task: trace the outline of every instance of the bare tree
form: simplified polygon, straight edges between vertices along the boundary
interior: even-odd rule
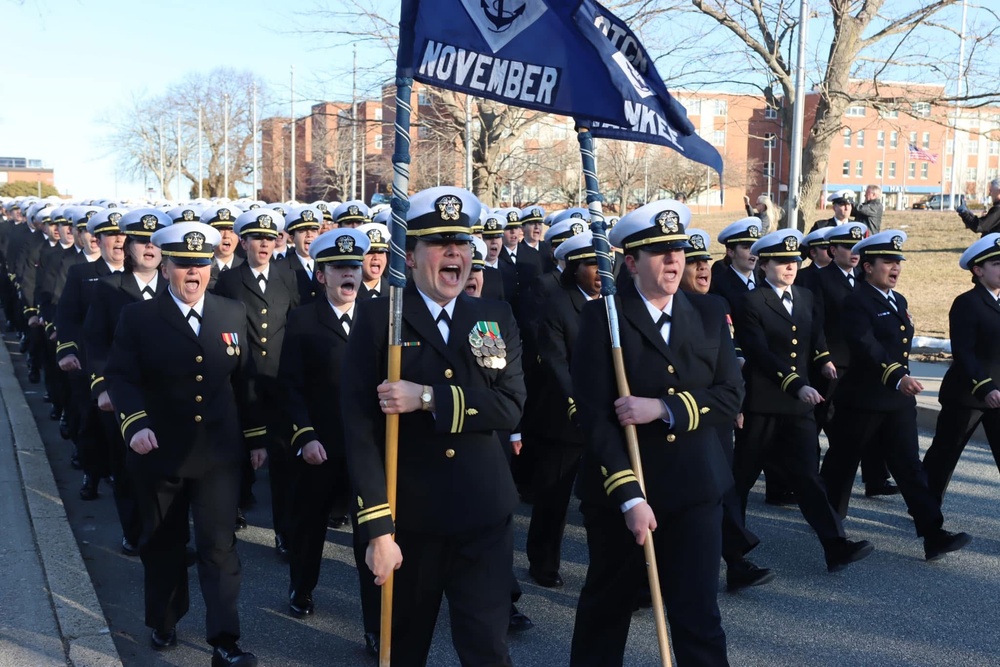
[[[992,72],[985,85],[953,93],[944,86],[892,86],[891,80],[919,83],[940,82],[953,75],[957,54],[957,28],[961,23],[955,11],[961,0],[919,0],[903,3],[880,0],[829,0],[813,3],[808,29],[810,49],[809,75],[818,98],[814,122],[804,144],[801,195],[803,217],[810,218],[817,215],[810,202],[819,202],[831,141],[843,129],[842,117],[849,106],[861,105],[880,110],[923,115],[924,105],[985,105],[1000,100],[1000,90],[995,84],[996,59],[995,50],[1000,21],[996,10],[982,5],[970,8],[968,59],[963,64],[963,77],[978,80],[981,72]],[[661,6],[660,18],[667,17],[674,32],[696,37],[695,44],[685,44],[672,54],[685,57],[675,59],[674,81],[684,86],[707,85],[755,88],[784,116],[785,142],[790,142],[793,109],[790,104],[782,104],[776,99],[795,100],[793,47],[799,26],[796,3],[785,0],[673,0]]]
[[[160,183],[166,198],[196,196],[198,191],[199,146],[198,137],[199,108],[202,121],[202,165],[205,196],[235,196],[237,184],[251,182],[254,167],[252,160],[252,90],[256,82],[259,110],[266,109],[267,90],[250,72],[219,68],[207,74],[195,73],[172,85],[160,96],[136,96],[115,115],[103,119],[112,129],[108,147],[122,173],[138,179],[150,174]],[[183,178],[190,187],[189,193],[172,191],[179,165]],[[224,193],[226,157],[227,112],[228,116],[228,177],[230,192]]]

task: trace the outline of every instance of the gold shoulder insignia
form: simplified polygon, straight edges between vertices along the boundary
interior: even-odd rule
[[[477,415],[478,414],[478,410],[474,408],[470,408],[466,410],[466,415],[473,416]]]
[[[608,472],[606,468],[603,466],[601,466],[601,472],[602,476],[606,477],[608,476]]]
[[[700,409],[701,414],[706,414],[711,411],[709,407],[704,407]]]
[[[357,501],[359,509],[363,509],[364,505],[363,500],[360,496],[357,496]]]

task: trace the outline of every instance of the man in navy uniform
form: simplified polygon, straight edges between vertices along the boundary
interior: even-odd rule
[[[237,253],[239,242],[239,236],[234,230],[234,222],[242,211],[234,205],[226,204],[209,206],[200,213],[200,221],[210,225],[221,233],[221,243],[216,247],[212,265],[212,275],[209,289],[213,291],[221,273],[228,271],[242,264],[244,260]]]
[[[960,267],[972,274],[976,286],[955,298],[949,314],[953,361],[943,379],[939,395],[942,408],[939,414],[934,439],[923,460],[930,489],[938,498],[942,498],[964,448],[981,422],[997,465],[1000,470],[1000,346],[1000,266],[1000,233],[991,233],[984,236],[969,247],[960,258]]]
[[[240,628],[237,606],[242,572],[232,522],[238,506],[241,462],[248,457],[256,469],[267,459],[261,443],[267,431],[252,403],[253,360],[246,347],[248,331],[244,305],[207,292],[214,246],[220,242],[220,232],[201,222],[180,222],[157,232],[151,237],[165,258],[162,274],[170,289],[156,298],[127,306],[122,312],[105,375],[128,454],[128,467],[134,477],[143,526],[139,547],[145,575],[145,623],[152,629],[151,644],[161,650],[177,645],[176,624],[188,611],[188,588],[185,546],[191,512],[198,555],[199,578],[206,608],[206,639],[213,646],[212,667],[255,667],[257,658],[239,648]]]
[[[718,242],[725,246],[726,261],[715,263],[712,268],[711,292],[726,299],[731,313],[735,311],[742,301],[743,294],[757,287],[758,277],[755,273],[757,258],[750,253],[751,246],[761,237],[760,220],[755,217],[747,217],[730,224],[721,231],[717,238]]]
[[[525,399],[518,328],[508,305],[502,302],[472,298],[463,292],[472,263],[471,223],[479,217],[481,203],[468,190],[441,186],[414,194],[408,214],[407,261],[412,277],[403,303],[401,381],[387,384],[389,299],[377,299],[359,303],[342,373],[352,381],[352,391],[342,393],[341,406],[346,417],[346,447],[349,472],[357,495],[359,533],[368,543],[367,563],[380,586],[395,568],[392,649],[394,665],[425,665],[443,593],[448,595],[453,642],[463,665],[511,665],[506,637],[509,625],[513,544],[512,514],[518,498],[497,431],[514,429],[520,417]],[[384,414],[399,414],[397,509],[395,517],[388,506],[382,452],[385,435]]]
[[[361,225],[372,221],[369,213],[369,209],[361,200],[351,200],[339,204],[333,209],[332,214],[333,220],[338,228],[355,228]]]
[[[620,398],[616,383],[606,305],[602,300],[584,304],[572,365],[574,396],[586,443],[577,483],[590,555],[587,578],[578,603],[570,663],[573,667],[622,665],[631,616],[647,574],[642,545],[652,529],[661,585],[678,666],[698,665],[728,666],[726,640],[717,603],[718,567],[721,556],[722,494],[734,483],[715,427],[735,420],[743,397],[743,385],[723,304],[718,299],[679,292],[688,240],[685,230],[691,214],[687,206],[672,200],[652,202],[622,217],[611,233],[609,243],[624,250],[626,267],[633,280],[624,282],[617,298],[621,352],[632,395]],[[635,425],[645,477],[645,494],[629,461],[622,426]]]
[[[291,237],[293,250],[287,253],[285,261],[286,267],[294,271],[299,293],[299,303],[303,305],[314,300],[321,291],[314,276],[315,266],[309,254],[309,245],[318,236],[322,214],[320,210],[310,206],[301,206],[291,210],[285,218],[286,225],[285,230]]]
[[[250,338],[246,342],[246,351],[253,356],[256,374],[253,384],[259,401],[266,414],[264,420],[268,427],[269,473],[275,546],[278,555],[287,559],[287,535],[290,521],[289,510],[290,480],[285,447],[280,441],[289,428],[282,409],[283,397],[277,378],[287,315],[298,303],[299,295],[294,275],[282,267],[274,267],[272,259],[275,239],[284,226],[284,220],[276,211],[256,209],[237,215],[231,232],[240,238],[247,258],[233,269],[220,273],[212,291],[221,296],[239,301],[246,305]],[[241,505],[248,505],[255,479],[253,469],[245,461],[241,486]],[[241,509],[236,516],[237,528],[246,528],[246,520]]]
[[[484,291],[492,297],[512,302],[517,286],[516,266],[508,262],[501,261],[500,257],[503,251],[504,237],[504,232],[507,222],[506,218],[498,211],[493,211],[484,207],[484,211],[481,216],[482,228],[481,236],[487,247],[487,253],[484,259]],[[499,287],[487,288],[487,285],[498,283]]]

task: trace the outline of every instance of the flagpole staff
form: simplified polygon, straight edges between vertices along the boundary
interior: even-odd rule
[[[401,368],[403,293],[406,284],[405,253],[407,224],[406,219],[410,204],[408,196],[410,159],[410,123],[413,76],[412,59],[417,3],[405,0],[401,4],[398,51],[397,51],[395,135],[392,184],[389,277],[389,340],[387,378],[390,383],[400,381]],[[386,419],[385,454],[386,494],[392,517],[396,517],[398,458],[399,414],[387,414]],[[381,608],[379,662],[380,667],[390,667],[394,573],[391,572],[381,588]]]
[[[616,290],[614,283],[611,248],[607,238],[598,183],[592,135],[588,128],[578,127],[578,139],[580,143],[584,177],[599,274],[601,281],[601,293],[607,310],[611,341],[611,351],[619,395],[624,398],[631,394],[625,370],[621,346],[617,307],[614,297]],[[652,534],[648,530],[643,545],[662,666],[672,667],[671,652]],[[624,428],[630,464],[642,491],[646,495],[637,434],[635,425],[628,425]]]

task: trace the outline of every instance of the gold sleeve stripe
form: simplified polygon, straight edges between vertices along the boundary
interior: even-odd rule
[[[56,352],[59,352],[70,347],[76,347],[75,342],[70,341],[68,342],[57,345]]]
[[[314,427],[304,427],[297,430],[292,436],[290,444],[294,446],[297,439],[298,438],[305,433],[310,432],[314,432]]]
[[[124,437],[126,430],[136,421],[148,415],[145,411],[140,411],[128,417],[122,421],[121,427],[121,431]]]
[[[465,402],[464,391],[459,386],[451,385],[450,389],[452,393],[453,403],[453,412],[451,429],[451,433],[461,433],[464,427],[465,409]]]
[[[266,435],[266,427],[261,427],[257,428],[249,429],[242,431],[245,438],[257,437]]]
[[[972,393],[975,393],[978,389],[987,384],[993,381],[992,378],[986,378],[986,379],[979,382],[980,383],[975,384],[972,390]]]
[[[820,359],[825,356],[829,356],[829,352],[825,350],[825,352],[818,353],[813,359],[813,361],[816,361]]]
[[[92,391],[99,383],[104,382],[105,378],[102,376],[103,377],[98,377],[92,381],[90,387]]]
[[[577,412],[578,409],[575,403],[568,408],[567,413],[567,419],[571,419],[573,415]]]
[[[884,370],[881,381],[884,385],[888,380],[890,375],[897,369],[902,367],[902,365],[898,363],[892,363]]]
[[[379,505],[366,509],[359,511],[358,514],[359,519],[370,514],[377,512],[388,511],[389,507],[388,503],[384,503]]]
[[[692,394],[688,392],[679,392],[678,396],[684,403],[689,415],[689,424],[688,431],[694,431],[700,426],[700,415],[697,404]]]
[[[634,476],[634,472],[630,469],[626,469],[615,473],[604,480],[604,484],[605,488],[612,484],[617,480],[623,477],[628,476]]]
[[[782,391],[786,391],[788,386],[795,380],[801,377],[796,373],[792,373],[785,377],[780,386]]]
[[[461,387],[456,387],[459,396],[461,401],[461,405],[458,411],[459,423],[459,427],[457,432],[461,433],[464,429],[464,424],[466,413],[466,403],[464,391]]]
[[[608,496],[610,496],[614,490],[621,486],[629,483],[634,482],[638,483],[638,478],[634,475],[629,475],[618,480],[613,484],[605,489]]]
[[[359,515],[357,521],[359,525],[373,520],[385,517],[391,517],[391,511],[387,506],[384,509],[377,512],[370,513],[363,516]]]

